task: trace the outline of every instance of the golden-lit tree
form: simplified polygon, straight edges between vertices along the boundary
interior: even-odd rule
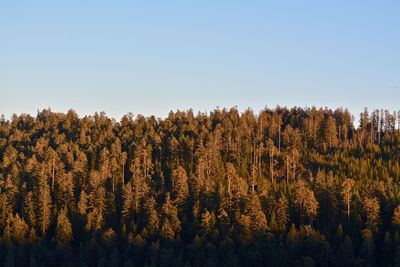
[[[346,205],[346,211],[348,221],[350,219],[351,203],[351,199],[353,195],[353,191],[352,191],[355,184],[354,180],[350,179],[347,179],[343,181],[341,187],[342,187],[341,194],[344,201]]]

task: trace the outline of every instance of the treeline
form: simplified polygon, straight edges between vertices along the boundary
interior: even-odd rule
[[[43,110],[34,117],[24,114],[0,121],[0,265],[9,266],[287,266],[400,266],[400,112],[377,110],[360,114],[359,127],[354,127],[354,117],[345,109],[288,108],[276,107],[256,114],[250,110],[241,113],[235,108],[195,114],[191,111],[171,113],[166,119],[127,115],[117,122],[101,113],[80,118],[72,109],[65,114]]]

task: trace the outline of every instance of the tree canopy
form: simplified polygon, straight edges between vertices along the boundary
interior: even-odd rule
[[[38,112],[36,118],[26,114],[15,115],[9,120],[1,118],[0,129],[0,265],[9,266],[303,266],[398,266],[400,251],[400,113],[383,110],[363,111],[358,124],[346,109],[308,108],[287,108],[279,107],[254,113],[251,109],[241,112],[234,108],[194,114],[192,110],[172,112],[164,119],[128,114],[118,122],[101,113],[80,118],[73,110],[58,114],[48,109]]]

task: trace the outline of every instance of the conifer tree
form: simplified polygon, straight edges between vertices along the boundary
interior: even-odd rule
[[[295,196],[295,202],[299,209],[302,214],[307,216],[311,224],[312,220],[316,217],[318,209],[318,203],[316,199],[315,200],[314,192],[308,188],[307,188],[305,183],[302,179],[297,183],[296,187]]]
[[[143,235],[144,237],[148,237],[150,238],[155,236],[158,234],[160,226],[160,222],[159,215],[157,209],[157,204],[155,199],[151,195],[146,201],[144,205],[145,213],[145,226],[143,230]]]
[[[36,208],[38,223],[39,228],[40,226],[40,232],[43,236],[50,225],[52,200],[50,194],[50,189],[47,176],[46,178],[42,165],[39,176],[36,178],[38,179],[36,187],[36,197],[35,195],[36,203]]]
[[[181,230],[181,223],[178,217],[178,210],[176,206],[172,203],[169,192],[167,192],[162,208],[161,213],[161,219],[162,217],[161,226],[161,235],[162,237],[167,239],[172,240],[178,236]]]
[[[347,220],[351,219],[350,218],[351,199],[353,194],[352,195],[352,190],[354,186],[355,182],[351,179],[347,179],[343,181],[342,185],[342,189],[341,193],[344,201],[346,204],[346,208]]]
[[[365,224],[368,229],[375,233],[378,231],[377,227],[379,223],[380,214],[380,206],[378,201],[377,198],[371,198],[367,197],[362,201],[363,207],[363,211],[366,218]]]
[[[58,214],[54,238],[57,245],[58,246],[63,248],[68,246],[72,240],[72,225],[69,220],[66,207],[64,207]]]
[[[180,166],[175,170],[173,171],[171,179],[172,183],[172,197],[174,204],[180,207],[184,204],[189,194],[188,181],[187,175],[185,170]]]

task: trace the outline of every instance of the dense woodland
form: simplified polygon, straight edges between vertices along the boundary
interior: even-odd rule
[[[241,113],[235,108],[195,114],[191,111],[170,113],[166,119],[127,115],[118,122],[102,113],[80,118],[72,109],[65,114],[43,110],[34,117],[24,114],[7,119],[3,116],[0,121],[0,265],[9,266],[290,266],[400,266],[400,113],[381,110],[366,111],[355,119],[346,109],[288,108],[276,107],[256,114],[250,110]]]

